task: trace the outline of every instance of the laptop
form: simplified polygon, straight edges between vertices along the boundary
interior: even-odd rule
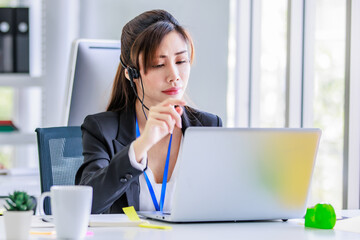
[[[138,212],[143,216],[154,219],[171,222],[198,222],[264,220],[302,218],[305,214],[307,200],[321,133],[321,129],[273,129],[198,127],[189,127],[185,132],[176,167],[174,171],[178,171],[173,195],[171,212]]]

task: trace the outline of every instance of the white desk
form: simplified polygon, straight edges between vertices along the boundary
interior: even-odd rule
[[[84,239],[95,240],[114,239],[139,240],[144,239],[148,240],[155,239],[171,240],[202,239],[226,240],[231,239],[272,239],[276,240],[283,239],[289,239],[293,240],[304,239],[310,240],[317,239],[360,239],[360,234],[356,233],[334,230],[327,230],[306,228],[300,224],[298,220],[291,220],[287,222],[276,221],[268,222],[252,222],[230,223],[208,223],[186,224],[169,224],[158,222],[151,223],[168,225],[172,226],[173,230],[162,230],[141,228],[137,227],[97,228],[88,228],[95,234]],[[30,239],[55,239],[55,236],[31,235]],[[4,239],[3,222],[3,217],[0,217],[0,239]],[[55,228],[43,228],[39,229],[33,228],[32,231],[43,230],[53,231]],[[356,210],[355,215],[360,215],[360,210]]]

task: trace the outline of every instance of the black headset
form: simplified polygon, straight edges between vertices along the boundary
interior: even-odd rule
[[[141,102],[143,111],[146,119],[147,119],[147,116],[144,109],[145,107],[148,111],[149,109],[143,102],[143,100],[145,99],[140,99],[138,95],[136,90],[134,80],[132,79],[138,79],[140,78],[142,89],[143,94],[143,98],[144,98],[144,89],[141,77],[139,71],[135,68],[125,66],[124,62],[122,60],[120,56],[120,62],[123,68],[127,70],[128,71],[129,79],[131,87],[133,90],[135,94],[135,95],[139,100]]]
[[[135,68],[125,66],[125,65],[120,57],[120,62],[123,68],[127,70],[129,75],[129,79],[131,86],[135,92],[135,88],[134,84],[135,86],[133,79],[137,79],[140,78],[140,74],[138,70]]]

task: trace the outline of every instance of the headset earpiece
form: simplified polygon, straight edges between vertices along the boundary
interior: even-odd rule
[[[141,76],[140,75],[137,69],[129,67],[127,67],[128,73],[129,73],[129,77],[133,79],[137,79]]]
[[[123,68],[127,70],[128,72],[129,77],[130,85],[133,90],[136,97],[141,102],[143,111],[146,119],[147,119],[146,113],[145,113],[144,109],[145,107],[148,111],[150,109],[143,103],[144,97],[144,89],[142,84],[142,80],[140,77],[140,75],[139,71],[135,68],[125,66],[120,56],[120,62]],[[141,86],[142,86],[143,95],[143,99],[140,99],[137,93],[133,79],[137,79],[140,78]]]
[[[129,67],[125,68],[127,69],[129,76],[129,78],[130,84],[134,91],[135,91],[135,86],[134,79],[135,79],[139,78],[139,74],[137,70],[134,68]]]
[[[138,70],[134,68],[125,66],[125,65],[122,60],[120,56],[120,62],[123,68],[127,70],[128,71],[129,79],[131,86],[134,90],[135,92],[134,86],[135,88],[135,85],[133,79],[138,79],[140,76],[140,74]]]

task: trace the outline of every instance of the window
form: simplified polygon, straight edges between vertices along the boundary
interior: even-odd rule
[[[229,87],[228,106],[228,122],[238,127],[314,127],[322,129],[322,136],[318,153],[312,185],[309,205],[320,202],[330,202],[336,209],[341,209],[343,205],[343,180],[344,126],[346,130],[344,119],[345,113],[345,75],[346,12],[347,2],[332,0],[303,1],[287,0],[270,1],[260,0],[243,0],[232,6],[236,11],[235,17],[231,17],[235,23],[235,33],[231,32],[229,43],[235,42],[235,48],[231,45],[230,51],[236,51],[236,56],[231,55],[229,63],[229,76],[233,76],[229,83]],[[248,44],[244,39],[250,39]]]
[[[257,109],[258,120],[255,120],[256,123],[252,127],[285,127],[285,110],[286,56],[287,32],[287,0],[279,0],[277,1],[262,1],[261,10],[261,42],[260,59],[259,106],[254,106],[253,109]]]
[[[338,209],[342,209],[342,177],[343,155],[344,123],[344,119],[345,55],[346,5],[346,1],[329,0],[325,1],[321,0],[316,0],[316,7],[315,28],[314,61],[314,85],[313,126],[323,130],[322,135],[321,144],[319,149],[312,187],[312,201],[316,202],[327,201],[331,203]]]

